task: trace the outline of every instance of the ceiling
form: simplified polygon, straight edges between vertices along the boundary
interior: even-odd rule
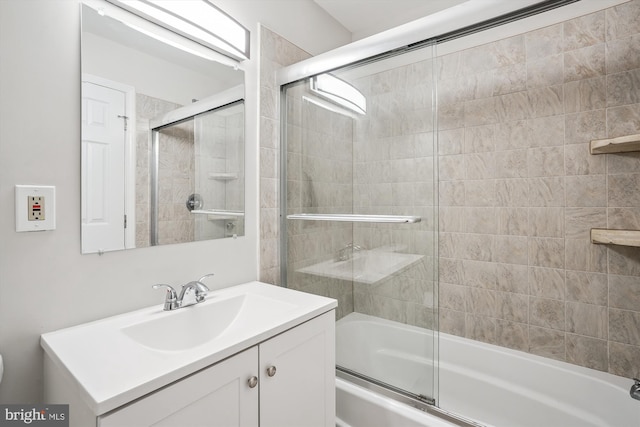
[[[352,33],[354,41],[412,21],[467,1],[468,0],[312,0]]]

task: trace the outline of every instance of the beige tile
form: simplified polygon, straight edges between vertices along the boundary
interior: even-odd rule
[[[465,140],[465,128],[459,128],[457,129],[441,130],[438,134],[438,154],[443,155],[462,154]]]
[[[640,68],[613,74],[607,75],[607,83],[606,87],[607,93],[607,107],[613,107],[630,104],[639,103],[640,101]]]
[[[457,180],[461,180],[465,178],[464,155],[451,155],[447,156],[441,156],[439,160],[439,176],[440,180],[444,181]]]
[[[532,117],[536,111],[534,107],[541,109],[544,107],[543,103],[547,103],[553,107],[553,89],[542,88],[544,89],[534,89],[528,92],[517,92],[503,95],[495,98],[496,116],[500,123],[522,120]],[[546,114],[538,114],[535,116],[542,116]]]
[[[609,308],[609,339],[617,342],[639,346],[640,344],[640,312],[636,311],[632,311]]]
[[[607,274],[572,271],[568,270],[566,273],[566,300],[599,305],[606,305],[608,300],[608,278]]]
[[[551,147],[533,148],[528,150],[527,159],[528,163],[527,167],[528,177],[539,177],[560,176],[564,175],[564,147]]]
[[[503,179],[501,180],[496,180],[496,206],[509,207],[524,207],[529,205],[529,179]]]
[[[496,205],[496,183],[492,180],[468,180],[464,182],[465,190],[465,205],[473,207],[487,207]]]
[[[520,121],[502,122],[496,125],[495,141],[496,147],[496,151],[506,150],[523,149],[528,147],[529,143],[528,139],[530,135],[530,131],[526,120],[518,120]]]
[[[595,156],[590,154],[589,147],[590,143],[579,143],[565,146],[564,155],[565,163],[564,163],[566,175],[586,175],[603,174],[606,172],[607,162],[607,156]]]
[[[523,236],[494,236],[492,244],[492,261],[500,263],[526,265],[528,261],[528,244],[527,237]]]
[[[579,208],[566,208],[564,213],[565,227],[565,237],[569,239],[590,239],[590,230],[593,228],[607,228],[607,209],[605,208],[577,207]]]
[[[498,111],[499,105],[499,99],[494,97],[468,101],[464,103],[464,123],[466,127],[495,124],[499,121],[499,115]]]
[[[500,346],[522,351],[528,351],[529,347],[529,341],[528,328],[526,324],[508,321],[498,320],[496,322],[496,344]]]
[[[463,206],[465,203],[465,183],[462,181],[439,181],[439,198],[440,206]]]
[[[590,79],[582,80],[566,83],[564,86],[564,105],[566,113],[576,113],[585,111],[602,109],[606,107],[606,81],[605,77],[598,77]]]
[[[534,267],[529,267],[528,276],[530,295],[537,297],[560,300],[564,300],[565,296],[565,270]]]
[[[640,367],[637,362],[640,358],[640,347],[628,345],[610,341],[609,344],[609,372],[616,375],[629,378],[635,378],[640,377]]]
[[[615,229],[628,229],[632,230],[636,229],[640,229],[640,207],[629,207],[627,208],[611,208],[607,209],[607,212],[609,227]]]
[[[593,245],[589,239],[565,239],[566,270],[594,272],[603,273],[607,273],[607,248],[603,245]]]
[[[469,260],[462,260],[463,276],[463,282],[466,286],[483,288],[488,289],[496,289],[496,264],[491,262],[485,262]]]
[[[565,303],[559,300],[530,297],[529,306],[529,321],[531,325],[560,330],[565,331]]]
[[[537,355],[550,358],[565,361],[565,333],[562,331],[531,326],[529,328],[530,352]]]
[[[557,85],[536,89],[531,89],[527,91],[527,96],[533,117],[543,117],[563,114],[564,112],[565,97],[566,97],[563,85]]]
[[[527,179],[528,187],[528,204],[520,205],[521,206],[544,207],[560,207],[565,205],[565,177],[541,177],[539,178],[531,178]]]
[[[539,88],[561,84],[563,81],[563,57],[562,53],[557,55],[549,56],[536,61],[527,61],[527,88],[530,89]]]
[[[527,265],[517,265],[497,263],[496,266],[496,283],[498,291],[506,292],[510,292],[528,295],[529,293],[527,277]]]
[[[439,326],[441,331],[447,333],[459,336],[465,336],[465,318],[466,316],[464,312],[445,309],[441,309],[438,311],[439,315]]]
[[[609,367],[608,354],[608,345],[607,341],[578,335],[566,334],[566,361],[570,363],[585,367],[607,372]]]
[[[612,138],[633,134],[637,134],[640,130],[640,104],[633,104],[624,106],[609,108],[607,110],[607,137]]]
[[[464,160],[465,178],[469,180],[488,179],[495,177],[496,169],[496,157],[494,152],[486,152],[484,153],[470,153],[464,155]]]
[[[637,23],[640,15],[640,4],[636,1],[632,1],[605,10],[606,28],[606,37],[608,41],[622,38],[634,35],[639,32]]]
[[[521,294],[506,292],[498,292],[496,297],[497,301],[497,316],[501,319],[514,322],[525,323],[528,321],[528,313],[529,297],[525,295]]]
[[[526,56],[528,60],[533,60],[558,54],[564,50],[563,41],[563,28],[562,23],[537,30],[529,32],[525,34],[525,42]]]
[[[610,41],[611,42],[606,43],[606,65],[607,73],[615,73],[640,68],[640,35],[635,35],[628,38]]]
[[[526,90],[527,78],[527,70],[526,63],[519,63],[510,66],[502,67],[493,71],[494,85],[493,95],[495,96],[522,91]]]
[[[605,156],[607,160],[607,167],[610,174],[636,173],[640,173],[640,153],[636,152],[629,152],[631,153],[616,154],[612,154]]]
[[[575,333],[581,335],[603,339],[607,339],[608,335],[608,312],[607,307],[577,302],[566,302],[566,328],[567,332]]]
[[[565,115],[565,144],[586,144],[595,139],[602,139],[606,137],[606,110],[600,109],[601,110],[588,111]]]
[[[442,258],[442,256],[439,260],[439,280],[442,282],[461,285],[464,284],[463,277],[462,261],[458,259]]]
[[[607,185],[607,177],[604,175],[582,175],[578,176],[567,176],[565,179],[567,196],[566,207],[602,207],[606,206],[607,200],[607,193],[606,189]]]
[[[495,125],[488,125],[484,126],[477,126],[466,128],[464,135],[464,153],[478,153],[494,151],[495,141],[495,132],[496,130]]]
[[[598,44],[566,52],[564,55],[564,78],[566,82],[597,77],[605,75],[605,43]]]
[[[498,234],[505,235],[515,235],[524,236],[528,235],[529,225],[528,212],[528,208],[496,208],[498,220]]]
[[[478,316],[470,314],[467,314],[465,319],[466,323],[466,332],[465,336],[470,339],[488,343],[494,344],[496,340],[496,319],[482,316]]]
[[[564,237],[564,217],[565,215],[564,208],[549,207],[549,208],[534,208],[529,208],[529,236],[538,237],[553,237],[560,238]]]
[[[601,43],[605,41],[605,11],[593,13],[563,22],[564,46],[565,50],[573,50]]]
[[[498,218],[496,214],[496,208],[490,207],[475,207],[471,208],[466,208],[464,218],[465,232],[469,233],[488,234],[496,234],[498,229]]]
[[[466,286],[444,283],[440,283],[439,290],[439,305],[441,309],[464,311],[465,309],[465,304]]]
[[[617,247],[612,247],[608,252],[609,273],[611,274],[633,276],[640,276],[640,248],[632,247],[619,246]]]
[[[527,143],[529,148],[539,147],[562,146],[564,142],[565,126],[565,120],[563,115],[557,115],[555,116],[542,117],[529,119],[526,121],[527,127]]]
[[[609,275],[609,303],[610,307],[628,310],[640,311],[640,278],[632,276],[627,276]]]
[[[528,154],[528,150],[522,149],[521,150],[497,151],[494,156],[495,160],[495,165],[494,174],[496,178],[523,178],[527,176],[527,166],[528,162],[527,158]]]
[[[496,236],[480,234],[467,234],[465,240],[465,244],[461,251],[461,257],[468,260],[485,261],[490,261],[493,256],[492,251],[494,247],[493,242]]]
[[[565,243],[564,239],[554,238],[538,238],[530,237],[528,240],[528,254],[529,264],[535,266],[554,268],[565,268]]]
[[[623,174],[609,175],[608,180],[608,205],[611,207],[640,207],[640,191],[637,190],[640,188],[640,173],[634,174]]]

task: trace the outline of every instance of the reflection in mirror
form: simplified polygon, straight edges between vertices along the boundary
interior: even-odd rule
[[[153,128],[152,168],[151,175],[155,184],[151,188],[151,217],[150,239],[140,235],[143,245],[147,240],[154,244],[178,243],[244,235],[244,101],[238,101],[233,103],[168,124]]]
[[[244,102],[238,102],[231,108],[218,108],[244,98],[243,94],[216,107],[203,110],[196,100],[227,99],[230,89],[243,92],[244,74],[238,63],[189,40],[178,40],[179,36],[114,6],[97,0],[83,0],[82,11],[82,168],[82,253],[95,253],[153,245],[242,235],[244,227],[241,213],[244,209]],[[234,220],[213,220],[213,214],[188,213],[193,222],[193,233],[180,237],[158,234],[156,242],[151,240],[153,229],[163,230],[152,224],[152,166],[152,122],[182,114],[184,110],[211,111],[209,119],[194,118],[192,128],[193,140],[183,140],[180,148],[158,147],[168,151],[157,159],[161,162],[176,161],[175,174],[194,184],[181,202],[184,208],[188,195],[201,191],[205,209],[237,212]],[[211,179],[211,187],[197,187],[203,178],[197,176],[201,153],[212,149],[221,163],[223,144],[229,168],[232,162],[240,175],[236,180]],[[223,143],[219,138],[223,127],[234,125],[239,129],[227,128],[225,136],[231,138]],[[198,137],[198,131],[212,126],[218,132],[206,131]],[[167,213],[159,208],[157,220]],[[183,189],[176,186],[175,192],[182,196]],[[215,139],[205,144],[208,133]],[[186,115],[170,122],[184,121]],[[229,173],[225,170],[206,173]],[[192,159],[186,159],[187,152],[192,154]],[[224,197],[226,204],[219,202]],[[214,193],[221,190],[224,195]]]

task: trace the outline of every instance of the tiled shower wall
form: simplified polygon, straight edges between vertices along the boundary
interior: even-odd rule
[[[640,377],[640,248],[593,245],[589,239],[590,228],[615,228],[640,229],[640,153],[589,155],[589,140],[640,133],[640,1],[635,1],[531,32],[442,57],[438,65],[440,232],[440,330],[628,377]]]
[[[276,71],[285,66],[307,59],[310,55],[277,34],[260,25],[260,108],[259,114],[260,118],[259,128],[260,148],[260,215],[260,280],[267,283],[280,284],[279,257],[279,157],[280,137],[279,126],[280,121],[279,102],[280,90],[276,83]]]

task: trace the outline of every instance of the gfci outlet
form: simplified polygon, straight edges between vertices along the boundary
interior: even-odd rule
[[[31,221],[41,221],[45,220],[45,211],[44,206],[45,196],[27,196],[28,220]]]
[[[16,185],[15,190],[15,200],[16,232],[53,230],[56,226],[55,219],[55,186],[50,186]]]

